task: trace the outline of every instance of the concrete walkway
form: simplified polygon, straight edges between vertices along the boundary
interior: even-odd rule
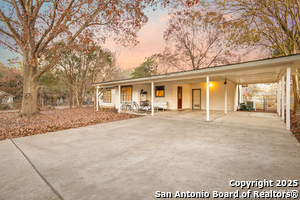
[[[300,145],[290,131],[275,127],[266,127],[239,123],[234,124],[228,123],[230,114],[210,122],[204,122],[183,117],[149,116],[50,133],[9,140],[0,141],[0,199],[126,199],[130,200],[141,199],[155,199],[155,191],[173,192],[173,199],[176,191],[210,192],[212,198],[212,191],[228,192],[233,191],[247,191],[229,185],[230,180],[242,181],[269,180],[300,180]],[[277,123],[277,118],[257,116],[258,122],[264,118],[270,123]],[[281,188],[271,187],[264,190],[273,190],[277,189],[290,190],[299,188]],[[261,189],[251,187],[252,191]],[[236,116],[239,118],[247,116]]]

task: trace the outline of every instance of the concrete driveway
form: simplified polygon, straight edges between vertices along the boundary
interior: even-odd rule
[[[10,140],[0,141],[0,199],[126,199],[130,200],[141,199],[155,199],[156,191],[171,192],[174,199],[176,191],[185,192],[208,192],[213,199],[213,191],[224,192],[233,192],[238,190],[242,193],[249,190],[229,186],[229,180],[241,181],[272,180],[276,185],[276,180],[300,180],[300,145],[291,133],[283,129],[238,123],[234,124],[228,122],[229,115],[217,118],[214,122],[205,122],[177,117],[158,116],[154,117],[149,116],[68,130]],[[299,188],[284,188],[268,187],[263,190],[290,190]],[[275,121],[268,119],[268,123],[276,123],[277,118],[273,117]],[[252,191],[261,191],[262,189],[251,187]],[[257,116],[257,120],[261,121],[264,117]]]

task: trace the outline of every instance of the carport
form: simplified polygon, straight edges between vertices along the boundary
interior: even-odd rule
[[[291,81],[291,75],[299,68],[300,64],[300,54],[290,56],[274,58],[248,62],[243,63],[217,67],[213,68],[206,68],[207,70],[211,70],[211,76],[208,75],[206,78],[207,90],[207,98],[209,98],[209,81],[210,77],[214,78],[216,76],[222,77],[236,84],[235,97],[235,102],[234,111],[236,111],[238,106],[237,104],[238,98],[237,91],[242,85],[255,84],[273,83],[277,83],[277,103],[277,111],[278,115],[282,117],[282,120],[284,120],[284,113],[285,107],[290,108],[290,99],[291,93],[290,89]],[[291,109],[286,109],[286,129],[290,131],[290,110]],[[207,110],[207,119],[209,122],[209,109]],[[225,101],[227,98],[227,91],[225,88]],[[225,104],[225,114],[227,114],[226,102]],[[210,108],[208,103],[207,107]],[[226,89],[226,83],[225,86]]]
[[[99,83],[95,83],[97,97],[99,93],[98,88],[112,86],[117,88],[119,92],[116,92],[117,100],[117,107],[121,112],[121,103],[120,105],[121,97],[121,86],[131,85],[148,84],[151,92],[151,102],[152,106],[151,111],[151,115],[154,116],[154,105],[153,107],[155,92],[155,84],[161,82],[168,83],[175,82],[178,84],[190,84],[198,82],[206,83],[205,98],[206,121],[210,121],[210,81],[217,81],[222,84],[224,83],[224,91],[222,103],[222,109],[224,109],[224,113],[227,114],[228,108],[227,109],[228,101],[228,83],[233,84],[235,88],[233,96],[234,102],[233,110],[236,111],[238,107],[238,90],[242,85],[253,84],[274,83],[278,83],[277,100],[277,111],[278,115],[284,120],[284,115],[285,101],[287,108],[290,108],[290,95],[291,75],[300,67],[300,54],[287,56],[240,63],[206,68],[201,69],[161,75],[139,78],[105,82]],[[290,131],[290,109],[286,109],[286,129]],[[96,98],[96,108],[98,111],[98,98]]]

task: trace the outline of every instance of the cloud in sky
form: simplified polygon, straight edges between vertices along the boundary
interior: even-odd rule
[[[156,11],[152,11],[146,12],[148,19],[148,23],[143,27],[141,29],[138,34],[138,39],[140,43],[133,48],[129,48],[121,47],[117,45],[111,40],[107,40],[106,44],[102,45],[112,51],[120,52],[118,59],[118,63],[122,69],[126,69],[136,67],[145,60],[145,57],[148,57],[154,54],[162,51],[165,45],[163,38],[163,33],[167,27],[168,15],[168,11],[159,9]]]

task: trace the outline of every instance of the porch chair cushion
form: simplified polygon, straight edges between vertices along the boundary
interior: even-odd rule
[[[166,101],[158,101],[154,103],[154,108],[158,110],[159,108],[164,110],[163,111],[166,109],[167,109],[168,105],[168,102]]]

